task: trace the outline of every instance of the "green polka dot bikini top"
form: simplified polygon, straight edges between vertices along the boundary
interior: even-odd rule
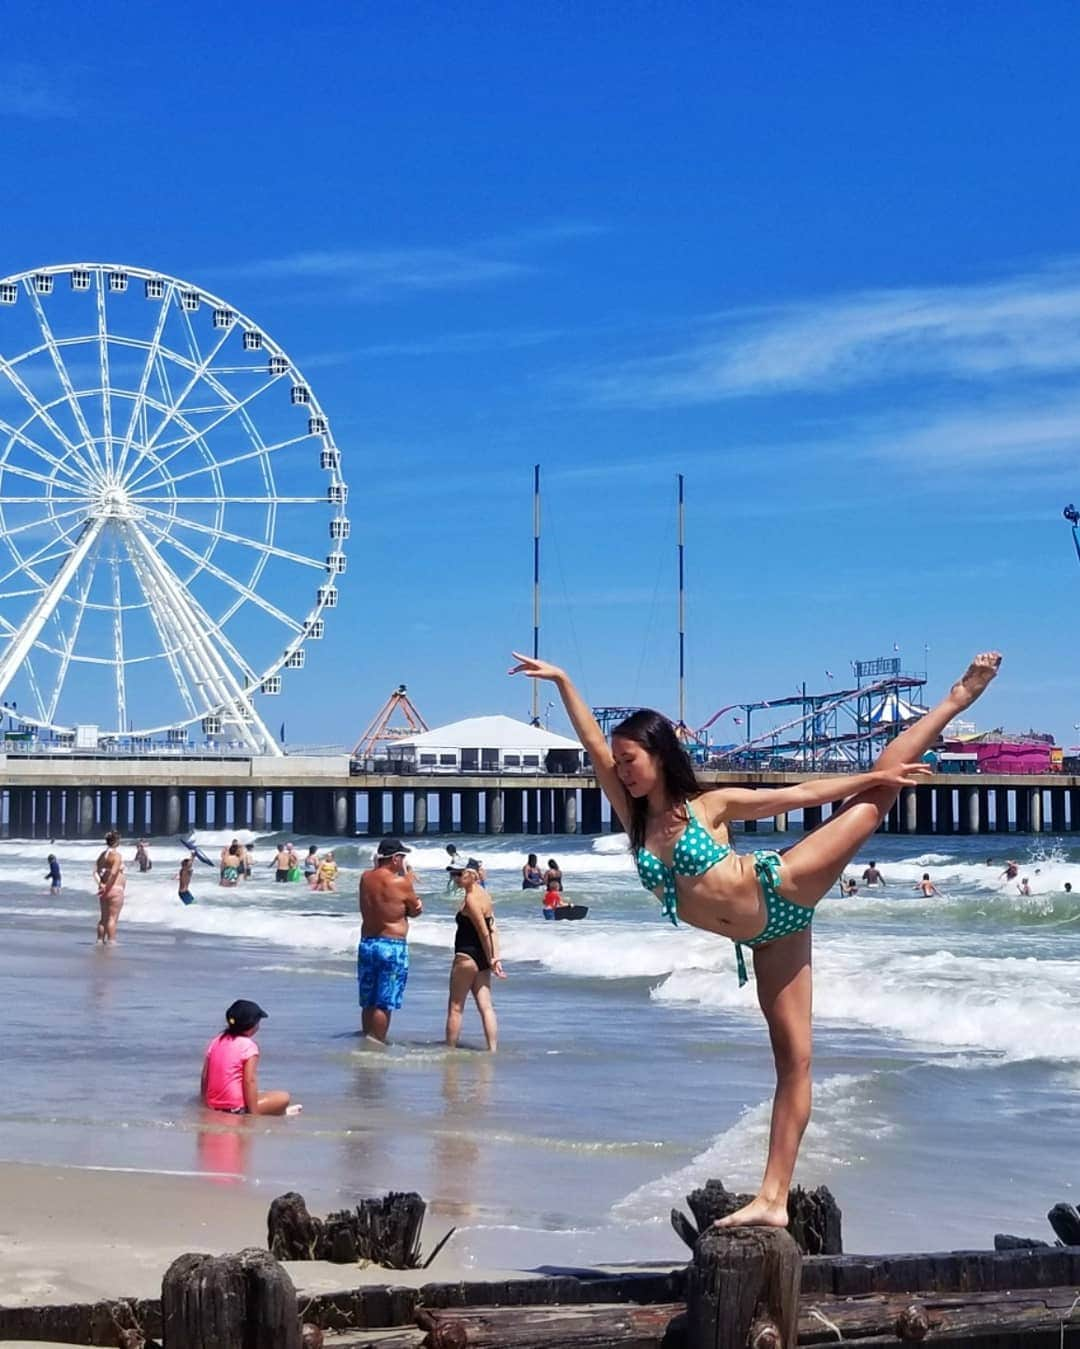
[[[687,825],[674,846],[671,866],[666,864],[646,847],[640,847],[634,856],[641,884],[651,892],[663,885],[662,913],[678,926],[676,876],[700,876],[732,852],[728,845],[719,844],[697,819],[689,802],[685,802],[688,819]]]

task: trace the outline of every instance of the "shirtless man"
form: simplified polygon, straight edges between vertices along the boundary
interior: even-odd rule
[[[275,881],[281,883],[287,882],[290,863],[290,853],[291,845],[287,842],[278,845],[276,850],[273,865],[275,872]]]
[[[878,868],[876,861],[871,861],[862,874],[862,880],[865,885],[872,886],[880,885],[884,887],[886,884],[884,877]]]
[[[386,1042],[392,1011],[401,1007],[408,975],[409,962],[407,938],[409,919],[422,913],[422,906],[406,863],[408,848],[397,839],[385,838],[378,845],[373,868],[362,873],[359,888],[359,907],[362,919],[362,930],[358,953],[359,1000],[362,1011],[362,1028],[364,1035],[382,1042]]]
[[[932,882],[929,873],[923,873],[921,881],[914,887],[921,892],[922,897],[940,897],[940,892]]]

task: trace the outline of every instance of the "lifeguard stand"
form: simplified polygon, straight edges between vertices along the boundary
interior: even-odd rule
[[[428,725],[408,696],[405,684],[401,684],[389,697],[362,734],[352,752],[352,759],[365,759],[375,757],[377,745],[429,730]],[[393,727],[389,725],[396,712],[405,718],[406,725]]]

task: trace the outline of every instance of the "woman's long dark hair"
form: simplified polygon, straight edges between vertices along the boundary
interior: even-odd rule
[[[707,789],[698,781],[691,759],[677,737],[673,724],[666,716],[652,709],[640,709],[613,728],[611,737],[632,740],[656,758],[666,792],[672,804],[694,799]],[[631,846],[636,850],[644,845],[648,810],[647,798],[628,797],[630,808],[628,829]]]

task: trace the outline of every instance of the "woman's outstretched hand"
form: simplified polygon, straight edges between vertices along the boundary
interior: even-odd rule
[[[873,771],[872,776],[876,778],[880,784],[892,787],[899,787],[917,785],[920,779],[930,775],[933,771],[930,766],[922,762],[897,765],[895,769],[879,769]]]
[[[518,652],[512,652],[513,657],[517,663],[508,671],[511,675],[521,673],[537,679],[554,680],[564,676],[565,672],[560,668],[548,662],[532,658]]]

